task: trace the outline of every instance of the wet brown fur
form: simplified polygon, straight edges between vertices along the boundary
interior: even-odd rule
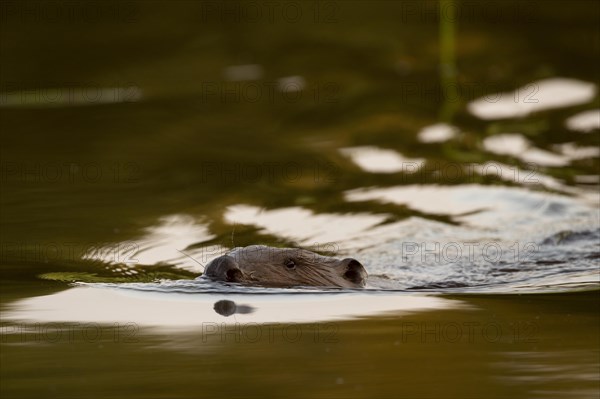
[[[206,267],[205,276],[212,279],[251,285],[257,285],[277,287],[302,286],[336,287],[355,288],[363,287],[366,281],[367,274],[363,267],[357,260],[350,258],[341,259],[320,255],[307,250],[292,248],[276,248],[256,245],[254,246],[234,248],[225,255],[214,260]],[[292,261],[295,267],[289,268],[285,265]]]

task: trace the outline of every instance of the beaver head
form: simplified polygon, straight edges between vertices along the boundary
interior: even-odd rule
[[[357,288],[365,286],[367,274],[361,263],[352,258],[341,259],[317,254],[308,250],[292,248],[276,248],[257,245],[235,248],[226,254],[213,260],[206,266],[204,276],[215,280],[273,287],[306,286]]]

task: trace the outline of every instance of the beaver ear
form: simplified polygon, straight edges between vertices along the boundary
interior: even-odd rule
[[[212,260],[206,267],[204,274],[208,277],[218,280],[230,282],[239,282],[242,280],[243,274],[236,261],[230,256],[225,255]]]
[[[363,266],[360,262],[355,259],[351,258],[347,258],[341,261],[344,266],[344,278],[349,281],[359,286],[364,286],[367,277],[367,273]]]

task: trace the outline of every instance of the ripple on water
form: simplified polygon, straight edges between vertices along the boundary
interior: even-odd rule
[[[223,217],[229,223],[255,226],[260,233],[282,237],[301,246],[309,247],[315,244],[334,243],[338,256],[354,256],[362,261],[370,275],[366,292],[420,290],[439,292],[503,292],[518,290],[522,292],[558,291],[594,288],[598,286],[597,268],[600,224],[598,210],[583,198],[535,191],[520,187],[484,186],[471,184],[450,186],[432,185],[409,185],[393,187],[356,189],[345,193],[346,201],[372,201],[403,205],[422,213],[450,217],[457,224],[449,224],[419,217],[412,217],[392,223],[383,223],[387,215],[317,213],[301,207],[267,209],[241,204],[229,206]],[[206,263],[228,250],[222,246],[218,252],[199,245],[187,250],[192,243],[212,238],[206,226],[189,215],[175,215],[161,220],[139,240],[141,249],[134,256],[144,264],[168,264],[200,272]],[[283,294],[348,293],[344,290],[305,288],[281,289],[241,286],[193,280],[167,280],[155,283],[95,284],[99,287],[143,291],[200,294],[226,293],[235,294]],[[117,265],[127,276],[127,266]]]

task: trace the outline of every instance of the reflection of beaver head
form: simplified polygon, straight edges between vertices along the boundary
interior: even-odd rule
[[[238,305],[234,302],[229,300],[222,300],[215,302],[213,307],[216,313],[227,317],[237,313],[238,314],[248,314],[253,312],[254,308],[250,306],[246,305]]]
[[[235,248],[226,254],[215,259],[208,264],[205,270],[204,276],[216,280],[274,287],[307,286],[357,288],[365,285],[367,274],[361,263],[352,258],[338,259],[333,257],[323,256],[307,250],[290,248],[275,248],[264,246],[256,245],[252,246]]]

